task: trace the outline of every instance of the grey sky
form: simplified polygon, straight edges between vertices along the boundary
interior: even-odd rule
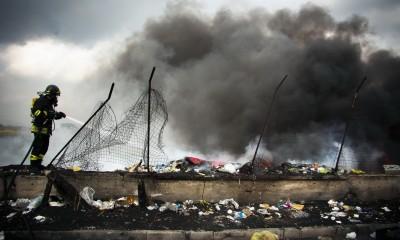
[[[149,1],[141,0],[136,1],[122,0],[115,1],[109,0],[98,1],[94,0],[81,1],[77,0],[60,1],[46,0],[12,0],[0,2],[0,42],[5,43],[22,42],[31,38],[49,36],[79,43],[90,43],[102,38],[107,38],[111,34],[115,34],[122,31],[137,31],[148,18],[156,16],[160,14],[164,6],[164,1],[158,0]]]
[[[152,0],[153,1],[139,0],[134,1],[126,0],[104,0],[100,1],[92,0],[81,1],[77,0],[62,1],[44,0],[12,0],[0,2],[0,43],[7,44],[25,41],[36,37],[50,36],[82,44],[89,44],[101,39],[105,39],[115,34],[139,31],[147,20],[161,15],[167,5],[174,1]],[[270,11],[275,11],[282,8],[297,9],[309,2],[325,7],[335,18],[346,18],[354,14],[362,15],[369,19],[371,27],[385,44],[394,44],[399,35],[400,23],[400,1],[392,0],[356,0],[350,1],[342,0],[336,1],[330,0],[326,1],[316,0],[312,1],[302,0],[281,1],[241,0],[232,1],[222,0],[213,0],[196,3],[201,10],[212,14],[222,8],[230,8],[236,11],[258,7],[262,7]]]

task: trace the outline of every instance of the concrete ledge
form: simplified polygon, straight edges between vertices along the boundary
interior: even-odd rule
[[[281,240],[286,239],[293,239],[316,238],[320,236],[325,237],[330,237],[333,239],[343,239],[346,234],[353,231],[357,233],[357,236],[369,236],[369,234],[377,230],[394,227],[400,227],[400,223],[395,224],[363,224],[347,226],[320,226],[300,228],[282,228],[248,229],[244,230],[238,229],[226,230],[217,232],[203,231],[179,231],[167,230],[163,231],[143,230],[124,231],[122,230],[84,230],[62,231],[32,231],[36,240],[78,240],[101,239],[130,240],[142,239],[147,240],[235,240],[249,240],[251,236],[254,232],[267,230],[276,233]],[[5,239],[29,239],[29,232],[25,231],[4,231]]]
[[[161,178],[157,175],[145,174],[137,174],[118,172],[67,172],[64,177],[79,190],[88,185],[95,189],[95,198],[102,199],[116,198],[136,193],[139,179],[144,179],[147,194],[149,198],[156,195],[158,200],[169,201],[199,200],[216,201],[228,198],[233,198],[242,204],[262,202],[275,202],[281,199],[289,199],[299,201],[339,199],[350,193],[360,199],[366,201],[399,199],[400,195],[400,175],[354,175],[338,177],[330,176],[319,179],[313,179],[308,176],[282,177],[278,179],[258,178],[256,180],[242,179],[232,176],[232,178],[212,179],[207,178],[201,179]],[[45,176],[18,175],[15,181],[16,188],[10,194],[11,198],[31,198],[43,193],[47,180]],[[0,186],[3,186],[5,181],[9,176],[2,175]],[[4,189],[0,187],[0,196],[4,196]]]

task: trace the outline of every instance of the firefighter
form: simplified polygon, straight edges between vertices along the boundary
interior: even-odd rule
[[[45,92],[38,92],[39,97],[32,99],[32,106],[31,110],[32,122],[32,126],[31,131],[34,135],[34,139],[31,153],[30,158],[30,162],[32,167],[34,171],[39,171],[44,169],[42,164],[43,158],[46,153],[48,149],[49,144],[49,140],[52,133],[54,121],[66,117],[65,113],[55,111],[55,107],[57,106],[58,102],[58,96],[60,96],[60,91],[58,87],[54,85],[50,85],[46,87]]]

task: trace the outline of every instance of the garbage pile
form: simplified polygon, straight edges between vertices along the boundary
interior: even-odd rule
[[[253,169],[251,162],[243,163],[233,162],[235,163],[229,163],[219,160],[210,161],[194,157],[186,157],[182,159],[171,161],[167,164],[161,164],[152,167],[151,171],[158,173],[188,173],[205,176],[215,176],[218,174],[229,174],[233,175],[244,174],[252,174],[261,175],[320,175],[333,174],[334,172],[332,168],[318,163],[310,163],[310,164],[291,162],[285,162],[278,166],[273,166],[271,161],[259,159]],[[148,171],[140,166],[133,166],[125,170],[132,171],[134,169],[140,172]],[[348,173],[353,174],[364,174],[365,172],[356,169],[352,169]],[[341,169],[338,174],[344,174],[348,172]]]

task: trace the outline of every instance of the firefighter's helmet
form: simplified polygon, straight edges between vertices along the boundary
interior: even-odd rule
[[[55,85],[48,85],[45,90],[44,94],[46,95],[53,96],[60,96],[60,89]]]

